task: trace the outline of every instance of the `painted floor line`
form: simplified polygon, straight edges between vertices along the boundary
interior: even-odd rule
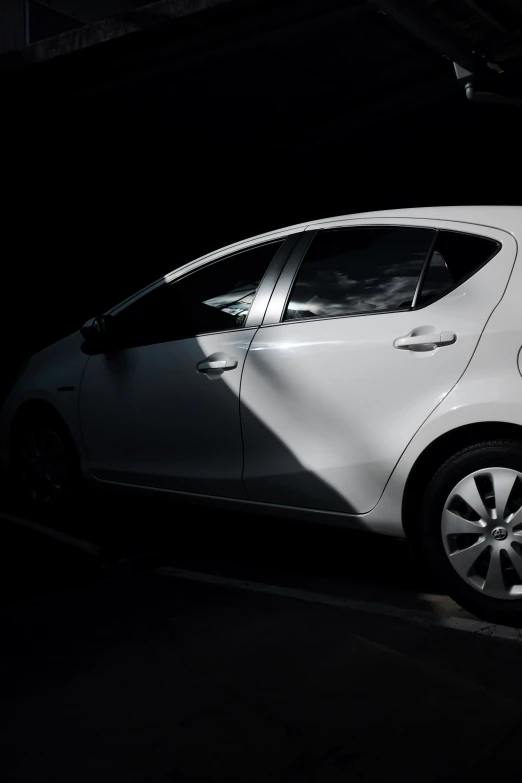
[[[100,548],[92,543],[83,540],[69,535],[53,528],[42,525],[34,521],[4,512],[0,512],[0,518],[30,529],[57,540],[95,556],[100,555]]]
[[[522,629],[488,623],[479,620],[451,617],[446,618],[392,605],[358,600],[344,597],[306,591],[298,589],[243,580],[217,575],[201,573],[170,567],[155,568],[156,573],[184,580],[272,595],[361,612],[391,617],[420,624],[447,628],[460,631],[505,639],[522,643]]]

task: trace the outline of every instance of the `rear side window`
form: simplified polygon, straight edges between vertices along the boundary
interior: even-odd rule
[[[322,229],[314,238],[298,272],[283,319],[284,321],[307,318],[320,318],[402,310],[410,309],[422,270],[435,234],[434,230],[400,227],[386,227],[364,228]]]
[[[494,240],[469,234],[445,231],[440,231],[436,240],[433,253],[416,304],[420,306],[425,305],[450,291],[472,275],[498,252],[500,248],[500,244]]]

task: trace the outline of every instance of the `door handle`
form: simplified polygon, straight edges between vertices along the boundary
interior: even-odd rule
[[[231,359],[220,359],[218,360],[203,360],[197,364],[197,371],[203,373],[219,370],[224,371],[233,369],[238,366],[237,360]]]
[[[411,334],[405,337],[399,338],[394,341],[394,347],[401,349],[408,349],[426,345],[434,345],[437,347],[453,344],[456,340],[456,334],[449,332],[440,332],[442,333],[417,334],[415,335]]]

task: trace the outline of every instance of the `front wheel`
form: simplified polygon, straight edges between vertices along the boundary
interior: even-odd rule
[[[68,504],[77,493],[79,485],[79,467],[77,455],[71,438],[65,427],[59,419],[51,414],[26,415],[16,426],[12,440],[11,463],[12,485],[16,500],[27,508],[55,510]]]
[[[486,621],[522,626],[522,443],[515,441],[495,441],[476,444],[457,453],[438,470],[429,485],[423,501],[421,517],[421,546],[423,553],[450,596],[462,606]]]

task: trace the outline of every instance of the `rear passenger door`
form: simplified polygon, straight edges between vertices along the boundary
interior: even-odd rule
[[[257,501],[351,513],[366,513],[376,505],[395,465],[412,436],[463,375],[491,313],[502,297],[515,259],[515,242],[510,235],[486,227],[438,221],[425,222],[409,219],[398,226],[385,219],[378,225],[340,223],[309,231],[289,259],[275,289],[261,328],[257,331],[246,358],[241,389],[241,409],[244,446],[244,483],[250,499]]]

